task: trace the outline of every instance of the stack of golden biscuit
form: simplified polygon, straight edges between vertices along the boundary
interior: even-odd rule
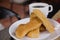
[[[54,27],[50,22],[48,19],[49,18],[46,18],[44,14],[39,10],[35,9],[35,11],[34,9],[32,14],[31,12],[30,18],[30,22],[26,23],[28,24],[23,24],[19,25],[15,32],[16,37],[19,38],[24,38],[22,37],[27,36],[31,38],[35,38],[39,37],[40,32],[43,31],[47,30],[47,31],[51,33],[54,32]]]

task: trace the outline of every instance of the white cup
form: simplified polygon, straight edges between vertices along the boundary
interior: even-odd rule
[[[31,14],[32,13],[34,9],[38,9],[43,12],[46,17],[47,17],[48,13],[53,11],[53,6],[46,3],[33,3],[29,5],[29,13]],[[50,7],[50,11],[49,9]]]

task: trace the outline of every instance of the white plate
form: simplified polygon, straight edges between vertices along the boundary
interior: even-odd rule
[[[41,37],[37,38],[30,38],[26,36],[24,38],[20,39],[17,38],[14,34],[15,31],[18,26],[18,25],[23,24],[25,24],[30,21],[30,18],[27,18],[17,21],[10,26],[9,31],[10,36],[17,40],[40,40],[45,39],[51,35],[52,34],[46,31],[39,34],[41,35],[38,35]],[[50,22],[55,26],[55,30],[59,29],[58,28],[58,25],[59,23],[52,19],[49,19]]]

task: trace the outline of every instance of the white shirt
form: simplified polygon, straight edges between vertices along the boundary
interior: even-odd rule
[[[0,31],[4,29],[4,27],[0,22]]]

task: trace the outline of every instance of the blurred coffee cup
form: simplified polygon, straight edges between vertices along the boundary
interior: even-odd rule
[[[33,3],[29,5],[29,13],[31,14],[32,13],[34,9],[38,9],[43,12],[46,17],[47,17],[48,13],[53,11],[53,6],[46,3]]]

